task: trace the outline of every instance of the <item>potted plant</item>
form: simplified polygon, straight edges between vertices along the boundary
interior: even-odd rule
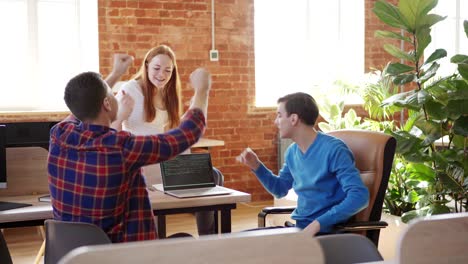
[[[468,150],[468,56],[459,54],[452,57],[450,62],[458,64],[458,71],[451,75],[439,78],[434,78],[440,66],[439,60],[448,55],[444,49],[438,49],[425,59],[424,51],[431,42],[431,27],[446,18],[439,15],[429,13],[437,4],[437,0],[400,0],[396,6],[382,0],[377,0],[373,11],[382,22],[396,29],[397,32],[389,31],[376,31],[377,36],[390,39],[404,41],[405,51],[387,42],[383,48],[399,61],[387,64],[384,70],[384,77],[389,78],[393,85],[406,87],[408,91],[395,94],[383,101],[383,107],[396,107],[403,110],[407,117],[406,122],[393,131],[388,130],[397,140],[397,153],[402,157],[400,166],[397,161],[395,170],[405,181],[401,187],[410,186],[411,190],[406,195],[406,202],[415,205],[414,210],[404,213],[402,219],[406,222],[417,216],[454,212],[468,211]],[[468,21],[464,21],[464,28],[468,37]]]

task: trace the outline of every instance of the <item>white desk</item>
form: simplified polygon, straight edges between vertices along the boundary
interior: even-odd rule
[[[237,191],[227,195],[201,197],[180,199],[170,196],[158,191],[149,191],[149,196],[154,214],[158,216],[157,224],[159,237],[164,238],[166,229],[165,216],[171,214],[205,211],[219,211],[221,214],[221,233],[227,233],[231,231],[231,210],[236,208],[236,203],[243,202],[249,202],[251,198],[250,194]],[[0,200],[12,202],[30,203],[34,206],[30,206],[11,210],[0,211],[0,228],[32,226],[38,226],[43,225],[44,220],[53,218],[51,204],[43,202],[38,202],[38,196],[17,196],[15,197],[0,197]]]

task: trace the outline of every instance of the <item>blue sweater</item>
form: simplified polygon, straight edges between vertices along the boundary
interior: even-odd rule
[[[278,176],[275,175],[262,164],[254,173],[266,189],[277,198],[285,196],[292,187],[298,196],[297,207],[292,214],[292,218],[296,221],[296,225],[300,228],[304,228],[316,219],[320,224],[321,228],[320,232],[330,232],[335,224],[344,222],[368,205],[369,195],[367,187],[363,183],[354,163],[354,158],[350,150],[341,140],[319,132],[315,140],[304,154],[294,142],[285,152],[285,163]]]

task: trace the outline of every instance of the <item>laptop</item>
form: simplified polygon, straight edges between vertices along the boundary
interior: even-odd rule
[[[213,176],[213,170],[210,153],[193,153],[180,155],[173,159],[166,161],[160,163],[162,182],[162,186],[157,184],[152,186],[165,193],[175,197],[182,198],[197,197],[217,195],[224,195],[232,193],[232,190],[215,184]]]

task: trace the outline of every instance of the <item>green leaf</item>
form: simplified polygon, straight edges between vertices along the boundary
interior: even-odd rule
[[[411,178],[417,180],[417,184],[422,181],[425,181],[430,182],[434,181],[436,174],[432,167],[430,167],[422,163],[411,163],[406,168],[409,173],[410,171]]]
[[[463,23],[465,33],[468,38],[468,20],[465,20]]]
[[[454,133],[457,135],[463,136],[464,137],[468,137],[468,116],[462,116],[454,122],[452,129],[453,133]]]
[[[428,100],[425,105],[427,113],[430,117],[431,118],[436,120],[440,120],[442,121],[447,119],[447,114],[444,105],[433,100]]]
[[[410,43],[412,42],[410,38],[402,35],[399,33],[394,32],[390,31],[382,30],[377,30],[375,33],[375,37],[384,38],[389,38],[393,39],[402,40]]]
[[[378,0],[375,4],[373,10],[373,11],[381,21],[388,25],[392,27],[401,28],[407,28],[404,24],[406,23],[405,22],[401,20],[403,19],[401,14],[397,7],[393,5],[382,0]]]
[[[454,135],[453,139],[452,140],[453,145],[461,149],[463,149],[465,144],[465,137],[463,136],[458,135]],[[466,169],[466,172],[468,172],[468,166]],[[467,161],[468,163],[468,160]]]
[[[416,57],[418,61],[424,54],[424,51],[430,43],[432,41],[430,33],[431,33],[431,29],[427,27],[424,27],[422,28],[416,32],[417,46],[417,53]]]
[[[460,54],[458,54],[451,57],[450,62],[453,63],[457,64],[464,63],[468,63],[468,56],[466,55]]]
[[[333,130],[329,124],[325,122],[319,122],[318,125],[321,131],[326,132],[332,131]]]
[[[435,24],[446,19],[446,16],[444,17],[441,16],[436,14],[428,14],[418,21],[417,22],[417,28],[422,27],[431,27]]]
[[[419,80],[420,80],[421,83],[423,83],[431,78],[436,75],[438,68],[439,70],[440,65],[436,62],[434,62],[427,71],[422,72],[422,73]]]
[[[415,203],[419,200],[419,196],[416,191],[412,190],[411,193],[410,191],[406,197],[404,197],[404,201],[410,203]]]
[[[386,72],[390,75],[396,75],[408,72],[414,70],[414,67],[399,63],[390,63],[386,68]]]
[[[439,204],[436,203],[429,206],[428,215],[432,215],[443,214],[451,213],[450,208],[445,205]]]
[[[468,100],[464,99],[466,100],[450,100],[447,105],[446,109],[448,116],[451,120],[456,120],[460,118],[460,116],[464,115],[468,115]]]
[[[409,74],[401,74],[394,77],[396,78],[393,78],[393,83],[396,85],[403,85],[411,82],[416,80],[416,78],[415,74],[411,74],[413,73]]]
[[[422,131],[425,136],[425,138],[423,142],[423,145],[427,146],[427,145],[431,144],[436,140],[442,137],[443,136],[442,131],[441,125],[431,120],[421,120],[417,122],[416,123],[416,127],[417,127]]]
[[[466,80],[468,80],[468,64],[458,64],[458,71],[461,76]]]
[[[330,109],[330,113],[329,117],[331,120],[335,120],[336,118],[341,117],[341,113],[340,109],[338,105],[332,105]]]
[[[420,217],[424,217],[428,215],[429,207],[423,207],[423,208],[416,210],[410,211],[403,214],[402,213],[401,220],[405,223],[407,223],[412,220]]]
[[[445,49],[436,49],[427,59],[424,64],[428,64],[434,61],[438,60],[447,56],[447,53]]]
[[[444,189],[446,189],[452,192],[458,193],[459,192],[463,192],[463,188],[461,184],[457,182],[454,178],[445,173],[440,173],[439,172],[438,177],[444,186]]]
[[[400,48],[388,43],[386,44],[384,44],[383,49],[393,56],[399,59],[401,59],[409,61],[414,63],[415,62],[415,58],[406,52],[401,50]]]
[[[437,0],[400,0],[398,7],[401,13],[406,20],[412,32],[418,28],[418,21],[424,18],[425,15],[437,5]]]

